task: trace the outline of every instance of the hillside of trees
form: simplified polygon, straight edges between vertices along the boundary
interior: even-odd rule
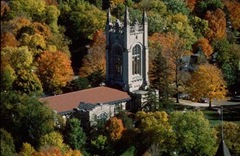
[[[240,93],[240,0],[234,0],[36,0],[1,0],[1,101],[0,112],[1,124],[0,128],[1,138],[1,154],[6,155],[63,155],[120,155],[132,147],[136,148],[137,154],[158,154],[174,155],[174,150],[180,154],[191,155],[195,152],[201,155],[213,155],[217,147],[217,139],[219,135],[219,127],[211,127],[201,112],[191,112],[184,114],[177,112],[167,113],[163,111],[159,112],[139,112],[135,115],[136,127],[132,127],[132,119],[122,114],[109,120],[106,124],[87,133],[79,126],[80,121],[74,118],[65,122],[36,99],[39,97],[60,94],[97,86],[104,81],[106,72],[105,49],[105,26],[107,9],[110,8],[113,17],[123,20],[125,7],[129,9],[131,22],[136,18],[140,21],[143,9],[147,12],[149,28],[149,48],[150,70],[149,74],[151,87],[159,90],[160,96],[164,101],[178,92],[190,92],[194,98],[198,99],[207,94],[210,100],[215,98],[220,99],[226,96]],[[226,132],[229,136],[230,151],[236,155],[240,154],[239,138],[233,135],[239,135],[240,128],[239,124],[226,123]],[[190,68],[186,71],[182,69],[182,58],[196,56],[197,58]],[[197,121],[189,127],[185,124],[191,120]],[[200,128],[201,132],[197,133],[193,128]],[[180,144],[179,138],[186,138]],[[143,140],[147,135],[150,140]]]

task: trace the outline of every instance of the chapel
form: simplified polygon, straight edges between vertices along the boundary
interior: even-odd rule
[[[116,114],[119,110],[134,111],[140,110],[143,107],[146,100],[147,93],[147,89],[149,85],[148,72],[148,52],[148,24],[146,12],[143,11],[142,19],[140,22],[137,20],[131,21],[128,9],[126,6],[124,20],[122,23],[119,19],[113,22],[111,16],[110,9],[108,10],[105,30],[106,36],[106,81],[104,86],[101,86],[68,93],[59,95],[42,98],[39,100],[43,102],[57,113],[67,118],[73,114],[77,114],[81,121],[83,126],[87,128],[95,124],[96,119],[107,119]]]

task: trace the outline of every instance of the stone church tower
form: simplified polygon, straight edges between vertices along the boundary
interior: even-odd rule
[[[137,21],[131,22],[129,16],[128,8],[126,6],[124,22],[120,22],[118,19],[114,22],[112,22],[110,10],[108,10],[107,20],[106,27],[106,61],[107,65],[106,74],[106,83],[109,85],[116,85],[121,87],[125,91],[132,93],[136,92],[140,90],[144,90],[149,85],[148,72],[148,26],[147,17],[145,11],[143,12],[142,21],[140,22]]]

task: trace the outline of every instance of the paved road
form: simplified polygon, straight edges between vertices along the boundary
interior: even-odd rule
[[[179,100],[180,104],[192,106],[199,107],[207,107],[210,105],[207,103],[203,103],[193,102],[189,100],[185,100],[181,99]],[[234,102],[226,100],[223,100],[219,101],[213,101],[212,103],[212,107],[220,106],[223,105],[223,106],[226,105],[240,105],[240,102]]]

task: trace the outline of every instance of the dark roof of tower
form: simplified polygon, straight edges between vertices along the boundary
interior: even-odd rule
[[[127,92],[112,88],[104,86],[99,86],[101,87],[97,87],[78,91],[68,93],[59,95],[42,98],[38,99],[42,102],[45,102],[47,106],[54,110],[55,110],[59,113],[68,112],[72,111],[75,108],[79,107],[79,103],[81,106],[81,102],[88,103],[94,105],[101,103],[112,103],[122,101],[127,101],[131,99]]]
[[[231,156],[230,152],[225,143],[224,140],[221,140],[220,144],[219,145],[218,149],[215,155],[216,156]]]

